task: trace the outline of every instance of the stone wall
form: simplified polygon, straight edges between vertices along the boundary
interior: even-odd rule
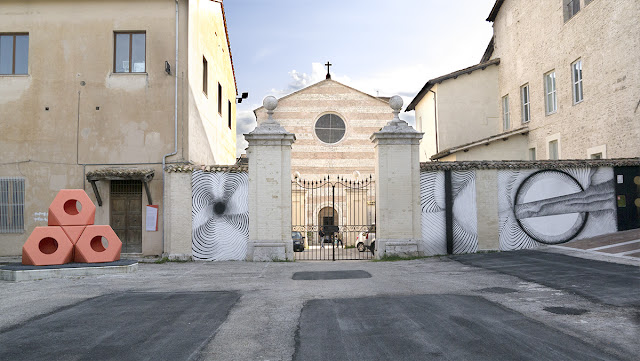
[[[246,166],[186,166],[169,166],[165,175],[166,179],[167,219],[165,229],[165,255],[172,259],[189,259],[219,261],[228,260],[242,260],[246,259],[249,231],[248,188],[248,175]]]
[[[589,158],[591,154],[601,152],[603,157],[610,158],[637,157],[640,153],[640,110],[637,105],[640,98],[640,50],[640,27],[637,22],[640,17],[640,2],[595,0],[586,5],[581,1],[581,10],[565,23],[561,0],[507,0],[502,3],[494,23],[494,51],[491,58],[500,58],[499,73],[500,98],[509,94],[512,128],[521,127],[521,106],[520,87],[528,83],[530,88],[531,116],[528,148],[536,148],[537,159],[548,159],[548,142],[558,138],[561,159],[580,159]],[[543,75],[553,70],[556,74],[557,111],[549,115],[545,115]],[[578,59],[582,59],[584,100],[575,105],[573,101],[571,66]]]
[[[471,162],[427,162],[421,164],[422,235],[425,254],[466,253],[481,250],[511,250],[531,248],[544,244],[560,244],[570,241],[618,231],[616,195],[617,170],[627,167],[635,169],[640,177],[640,159],[632,159],[604,161],[539,161],[535,162],[517,161]],[[449,227],[446,218],[450,218]]]

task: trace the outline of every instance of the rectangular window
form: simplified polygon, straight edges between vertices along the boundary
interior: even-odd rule
[[[203,81],[202,79],[203,85],[203,92],[205,95],[205,97],[208,93],[208,63],[205,57],[203,55]]]
[[[565,23],[567,21],[577,14],[580,10],[580,0],[563,0],[563,9]]]
[[[218,111],[219,115],[222,115],[222,87],[220,83],[218,83]]]
[[[529,160],[534,161],[536,160],[536,148],[529,148]]]
[[[146,33],[138,31],[139,32],[120,32],[114,33],[114,73],[146,73]]]
[[[544,75],[545,97],[545,106],[546,106],[545,110],[547,115],[557,112],[557,105],[556,84],[556,80],[555,71],[552,71]]]
[[[583,95],[582,72],[582,64],[581,59],[574,62],[571,66],[572,73],[573,93],[573,103],[576,104],[583,100]]]
[[[232,105],[231,101],[228,101],[228,125],[229,129],[232,129]]]
[[[506,131],[510,129],[510,120],[509,103],[509,99],[508,95],[507,95],[502,98],[503,116],[503,129]]]
[[[549,159],[551,160],[555,160],[559,159],[558,140],[554,140],[549,142]]]
[[[591,154],[590,158],[593,159],[601,159],[603,158],[602,153],[594,153],[596,154]]]
[[[530,121],[530,105],[529,86],[530,85],[526,84],[521,87],[522,119],[522,123],[526,123]]]
[[[0,233],[24,233],[24,215],[25,193],[25,180],[22,178],[0,178]]]
[[[0,34],[0,75],[24,75],[28,74],[29,34]]]

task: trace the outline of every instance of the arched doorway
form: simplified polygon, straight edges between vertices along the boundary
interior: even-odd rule
[[[336,221],[338,217],[338,215],[336,211],[333,207],[328,206],[321,209],[318,214],[318,220],[317,224],[322,225],[320,226],[331,225],[336,225]]]

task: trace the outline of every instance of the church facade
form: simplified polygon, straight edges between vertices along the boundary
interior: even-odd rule
[[[273,116],[287,131],[295,134],[296,140],[292,146],[291,161],[292,177],[298,176],[303,179],[320,179],[328,175],[349,178],[364,178],[375,173],[375,149],[370,137],[393,118],[392,112],[387,98],[375,97],[352,88],[331,79],[326,79],[308,87],[278,99],[278,104]],[[254,111],[259,125],[267,119],[267,113],[263,106]]]
[[[295,134],[296,139],[291,148],[292,210],[292,233],[304,240],[304,248],[311,251],[304,253],[304,259],[328,259],[327,247],[322,249],[324,241],[319,235],[320,226],[339,226],[336,236],[343,248],[338,257],[342,259],[368,259],[372,256],[364,250],[370,245],[362,242],[362,232],[375,232],[375,149],[371,136],[389,122],[394,117],[387,98],[375,97],[332,80],[328,74],[327,79],[279,99],[273,118],[289,132]],[[254,111],[259,125],[268,119],[267,111],[263,106]],[[344,251],[344,246],[359,249],[349,252]]]

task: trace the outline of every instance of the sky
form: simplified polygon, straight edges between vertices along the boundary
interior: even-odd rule
[[[492,23],[486,21],[495,0],[232,0],[225,0],[224,5],[237,84],[239,93],[248,92],[250,97],[237,106],[237,154],[245,153],[247,144],[242,135],[252,131],[257,126],[253,110],[261,106],[265,96],[273,95],[279,98],[325,79],[327,61],[331,62],[332,79],[372,95],[385,96],[401,95],[406,107],[428,80],[479,63],[492,35]],[[400,117],[415,126],[414,112],[402,112]]]

